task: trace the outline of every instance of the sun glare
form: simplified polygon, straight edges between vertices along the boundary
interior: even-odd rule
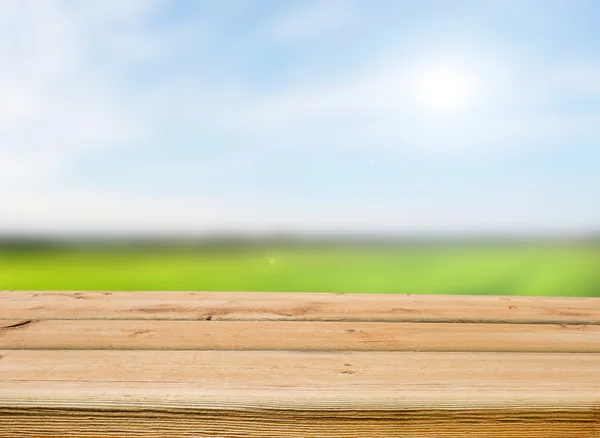
[[[467,108],[473,103],[475,96],[475,81],[471,74],[460,67],[450,66],[429,66],[419,70],[416,74],[416,85],[415,83],[416,99],[418,105],[432,111],[446,112],[462,110]]]

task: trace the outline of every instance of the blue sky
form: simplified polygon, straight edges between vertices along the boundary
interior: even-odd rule
[[[0,233],[153,233],[376,232],[405,234],[502,233],[587,233],[600,229],[600,23],[600,2],[577,0],[419,1],[353,0],[251,1],[121,0],[0,0]]]

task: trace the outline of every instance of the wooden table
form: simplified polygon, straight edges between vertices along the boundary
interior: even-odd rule
[[[600,438],[600,298],[545,298],[330,294],[178,292],[93,293],[0,291],[0,437],[265,437],[542,438]]]

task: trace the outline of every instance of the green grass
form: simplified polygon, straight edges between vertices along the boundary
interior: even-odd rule
[[[257,246],[204,249],[165,247],[141,248],[105,246],[95,247],[0,248],[0,289],[9,290],[213,290],[400,293],[421,294],[490,294],[580,296],[600,296],[600,245],[586,244],[556,244],[549,244],[373,246]]]

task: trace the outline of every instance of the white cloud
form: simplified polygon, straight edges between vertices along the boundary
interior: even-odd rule
[[[0,135],[4,131],[27,119],[32,116],[36,108],[39,104],[36,100],[35,93],[30,84],[23,81],[9,79],[0,82]]]
[[[453,193],[442,199],[426,199],[416,194],[402,197],[392,204],[375,199],[363,199],[354,203],[334,202],[321,203],[317,208],[307,208],[294,202],[276,203],[263,199],[216,195],[212,196],[177,197],[154,194],[131,195],[115,192],[95,192],[73,189],[68,192],[47,190],[25,190],[18,194],[0,192],[4,204],[0,222],[0,233],[54,233],[71,235],[95,233],[101,235],[199,235],[228,232],[260,234],[276,231],[303,233],[365,233],[376,231],[382,233],[465,234],[490,233],[524,233],[530,235],[549,233],[573,233],[594,229],[600,212],[592,208],[583,216],[579,210],[581,200],[564,200],[558,204],[554,198],[527,189],[516,193],[508,190],[493,196]]]
[[[310,63],[302,66],[302,78],[272,86],[254,83],[252,75],[222,59],[235,57],[236,48],[215,46],[206,54],[207,41],[195,21],[166,34],[153,32],[146,20],[158,6],[158,0],[44,1],[0,0],[0,232],[30,231],[67,232],[203,232],[214,230],[366,231],[375,227],[383,231],[414,232],[477,230],[593,227],[598,211],[579,212],[587,200],[575,202],[569,210],[569,195],[560,200],[535,200],[535,189],[516,200],[512,192],[475,200],[468,194],[447,202],[445,193],[375,200],[357,199],[326,203],[318,200],[318,189],[306,190],[300,203],[285,202],[267,187],[247,188],[255,197],[242,196],[246,187],[229,190],[217,187],[173,195],[172,181],[192,187],[226,179],[225,174],[247,181],[269,160],[269,149],[283,148],[343,150],[366,148],[374,151],[396,150],[426,158],[422,163],[444,162],[453,155],[459,158],[505,153],[524,153],[553,144],[569,148],[572,139],[600,137],[600,101],[596,112],[564,114],[549,105],[555,98],[573,93],[592,97],[600,92],[600,65],[585,61],[535,72],[528,63],[499,54],[487,58],[447,57],[475,79],[479,86],[475,104],[461,112],[437,114],[421,107],[414,96],[421,65],[440,61],[425,42],[409,54],[389,53],[382,63],[365,62],[363,71],[343,69],[327,78],[309,75]],[[155,181],[171,188],[169,196],[126,185],[115,191],[77,189],[78,182],[70,179],[81,158],[110,149],[128,148],[140,144],[164,150],[173,146],[175,158],[140,165],[131,159],[122,166],[131,168],[131,181]],[[353,2],[325,0],[311,3],[278,18],[269,29],[260,29],[240,51],[258,48],[260,37],[292,44],[309,40],[312,45],[359,18]],[[143,69],[178,51],[186,53],[181,68],[166,66],[140,92],[134,80],[152,72]],[[177,141],[209,152],[202,159],[177,146]],[[217,150],[224,145],[229,152]]]
[[[0,186],[9,187],[17,183],[20,187],[39,184],[52,180],[64,174],[65,170],[65,162],[56,154],[37,154],[34,156],[22,154],[23,153],[2,153],[0,161]],[[3,199],[0,191],[0,200]],[[16,190],[17,194],[20,191]]]
[[[561,65],[540,72],[505,56],[498,55],[494,58],[458,59],[454,67],[461,70],[471,83],[460,84],[473,96],[470,104],[455,111],[432,111],[420,102],[416,91],[421,84],[420,76],[430,60],[422,56],[395,60],[367,68],[360,74],[347,74],[345,79],[278,91],[249,100],[231,111],[226,122],[263,139],[265,144],[276,144],[282,147],[320,148],[325,144],[330,148],[368,147],[382,150],[393,149],[413,154],[435,156],[439,159],[450,156],[515,153],[525,154],[583,138],[600,136],[600,99],[596,99],[597,111],[588,107],[584,113],[563,112],[557,101],[578,91],[593,99],[592,91],[600,88],[595,70],[590,67],[565,70]],[[448,66],[453,67],[451,58]]]
[[[90,61],[89,42],[94,33],[98,17],[90,17],[71,7],[95,2],[76,3],[54,0],[39,2],[3,1],[3,12],[0,18],[0,27],[5,29],[2,39],[5,43],[0,53],[0,109],[0,155],[3,184],[9,184],[12,177],[21,181],[21,175],[38,173],[59,176],[57,169],[66,168],[69,161],[75,162],[78,154],[91,148],[109,148],[131,143],[141,138],[142,131],[129,103],[112,82],[97,72]],[[132,5],[146,2],[124,2]]]
[[[557,87],[562,92],[576,93],[583,96],[600,98],[600,59],[596,60],[586,60],[570,61],[563,64],[556,70],[550,79]]]
[[[303,2],[303,7],[288,11],[278,17],[271,27],[271,30],[274,36],[282,40],[300,40],[317,37],[327,32],[348,24],[352,22],[356,17],[353,3],[349,0],[313,0],[312,2],[308,2],[309,6],[306,6],[307,2]]]

